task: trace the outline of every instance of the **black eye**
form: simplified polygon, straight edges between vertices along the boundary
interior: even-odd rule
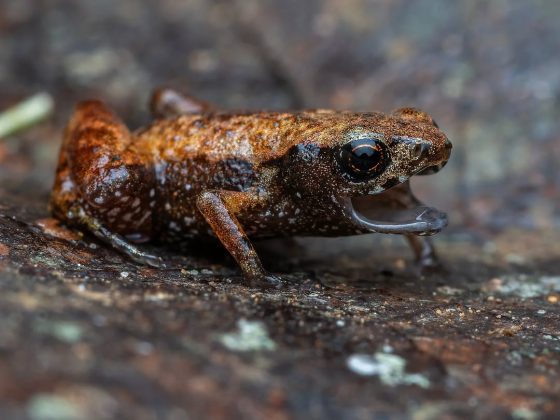
[[[389,152],[386,146],[382,141],[372,138],[352,140],[343,146],[340,153],[340,162],[343,169],[354,181],[363,181],[377,176],[383,172],[390,162],[390,157]]]

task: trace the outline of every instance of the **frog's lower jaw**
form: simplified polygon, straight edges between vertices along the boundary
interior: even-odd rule
[[[412,234],[422,236],[428,236],[436,234],[446,227],[448,223],[447,215],[444,213],[434,208],[422,205],[416,207],[405,209],[393,208],[389,206],[382,206],[374,211],[375,215],[372,219],[356,209],[356,205],[352,198],[342,197],[341,201],[348,216],[357,227],[365,229],[372,232],[391,234]]]

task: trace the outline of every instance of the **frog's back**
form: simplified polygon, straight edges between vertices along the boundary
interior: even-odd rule
[[[238,113],[216,113],[185,115],[176,118],[156,121],[146,129],[138,133],[137,141],[144,147],[150,148],[153,154],[163,161],[173,161],[196,158],[203,158],[209,160],[238,159],[256,164],[281,157],[293,146],[306,140],[315,138],[319,135],[326,135],[325,127],[334,128],[340,124],[348,123],[348,119],[360,118],[361,114],[345,113],[319,110],[292,113],[278,112]],[[373,115],[383,116],[381,114],[368,114],[369,118]]]

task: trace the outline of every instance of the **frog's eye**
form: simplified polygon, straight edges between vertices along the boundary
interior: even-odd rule
[[[381,174],[386,168],[390,162],[390,155],[387,146],[380,140],[373,138],[364,138],[351,141],[345,144],[341,149],[339,158],[340,164],[345,173],[351,177],[355,181],[365,181]]]

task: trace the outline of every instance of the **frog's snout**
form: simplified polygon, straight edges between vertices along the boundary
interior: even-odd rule
[[[452,144],[448,138],[446,138],[444,145],[445,160],[446,162],[449,158],[451,153],[452,148]]]
[[[417,173],[417,175],[429,175],[434,174],[440,171],[444,167],[445,167],[449,159],[451,152],[452,144],[447,137],[443,146],[442,155],[442,159],[440,163],[435,165],[430,166]]]

